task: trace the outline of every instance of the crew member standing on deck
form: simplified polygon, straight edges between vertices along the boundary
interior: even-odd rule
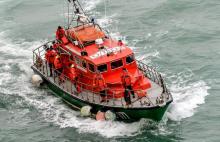
[[[65,30],[60,26],[58,26],[56,33],[56,39],[60,41],[62,40],[62,39],[65,35]]]
[[[52,42],[53,46],[52,46],[54,50],[57,50],[60,45],[60,44],[55,41]]]
[[[74,63],[70,64],[69,63],[68,74],[69,75],[67,75],[71,81],[75,83],[76,74],[76,70],[75,65]]]
[[[54,60],[54,64],[55,70],[57,75],[60,76],[62,72],[63,68],[62,69],[62,64],[61,59],[59,55],[57,55]]]
[[[54,61],[57,54],[55,50],[51,47],[47,49],[46,52],[45,57],[50,69],[50,78],[53,74],[52,73],[52,69],[54,65]]]
[[[123,70],[121,78],[122,83],[125,89],[125,96],[129,96],[128,95],[127,93],[131,93],[134,99],[135,97],[134,90],[133,90],[131,82],[131,76],[125,67],[124,69],[123,67]]]
[[[96,75],[95,75],[93,84],[99,93],[99,94],[101,97],[101,102],[107,101],[106,100],[106,86],[107,88],[104,78],[100,72],[101,71],[97,71]]]

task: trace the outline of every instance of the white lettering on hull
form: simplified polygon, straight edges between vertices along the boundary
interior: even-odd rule
[[[107,55],[108,53],[112,53],[117,54],[118,52],[126,49],[124,46],[120,47],[119,46],[112,48],[102,49],[96,53],[90,56],[90,58],[95,59],[100,57],[103,56]]]

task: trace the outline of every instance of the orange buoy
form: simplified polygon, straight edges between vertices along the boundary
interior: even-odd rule
[[[96,115],[96,120],[99,121],[104,121],[105,119],[105,112],[98,111]]]

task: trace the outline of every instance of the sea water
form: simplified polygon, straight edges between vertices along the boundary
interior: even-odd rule
[[[0,95],[0,142],[46,142],[52,141],[63,142],[84,141],[142,141],[157,142],[174,141],[207,142],[220,141],[220,125],[219,121],[220,115],[219,107],[220,108],[219,98],[220,89],[219,85],[220,81],[220,64],[219,60],[220,52],[220,2],[216,0],[209,1],[205,0],[159,0],[155,1],[149,0],[80,0],[87,13],[96,19],[99,24],[110,32],[111,36],[116,39],[121,39],[134,50],[137,59],[141,60],[147,64],[156,68],[164,76],[173,96],[174,102],[170,106],[162,121],[158,123],[143,119],[137,122],[132,123],[114,122],[99,122],[89,118],[83,118],[79,117],[79,112],[72,110],[58,98],[54,97],[49,89],[44,86],[40,88],[35,88],[31,83],[30,79],[33,73],[30,67],[32,63],[32,50],[45,42],[54,38],[57,25],[66,25],[67,2],[64,0],[43,0],[39,1],[29,0],[0,0]]]

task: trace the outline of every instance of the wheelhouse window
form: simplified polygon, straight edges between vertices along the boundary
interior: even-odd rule
[[[95,66],[94,65],[89,63],[88,66],[89,66],[89,70],[92,72],[95,72]]]
[[[123,64],[122,60],[117,60],[119,61],[115,61],[111,63],[111,69],[115,69],[120,67],[124,65]]]
[[[126,57],[126,64],[129,64],[133,62],[134,60],[134,55],[133,54]]]
[[[99,65],[97,69],[101,72],[103,72],[107,71],[107,64],[102,64],[104,65]]]
[[[83,60],[82,63],[82,67],[86,69],[87,67],[86,61]]]

